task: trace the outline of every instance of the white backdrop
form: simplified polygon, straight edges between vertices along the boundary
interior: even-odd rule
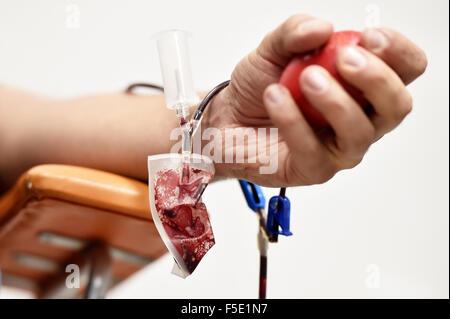
[[[410,87],[416,108],[399,129],[372,147],[363,163],[355,169],[341,173],[325,185],[287,189],[293,208],[291,226],[295,236],[281,239],[279,243],[270,247],[268,297],[276,298],[349,297],[363,298],[406,297],[449,297],[449,196],[449,148],[448,5],[448,0],[377,0],[373,1],[345,0],[212,1],[132,0],[45,0],[37,1],[0,0],[0,81],[56,96],[65,97],[120,90],[133,81],[161,81],[156,48],[149,38],[154,32],[169,28],[182,28],[194,33],[191,44],[196,88],[205,90],[228,78],[235,64],[259,43],[263,35],[294,13],[307,13],[333,21],[337,29],[363,29],[367,23],[377,22],[401,31],[425,49],[429,59],[429,67],[425,75]],[[236,181],[231,180],[210,185],[203,197],[211,213],[217,243],[200,264],[194,275],[186,280],[171,275],[172,259],[167,255],[120,285],[108,295],[112,298],[216,298],[223,297],[252,298],[257,296],[258,258],[256,244],[256,219],[247,208]],[[27,297],[23,292],[4,288],[0,293],[0,297]],[[268,189],[267,198],[276,191]]]

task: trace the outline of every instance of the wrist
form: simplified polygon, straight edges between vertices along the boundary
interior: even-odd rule
[[[232,127],[233,123],[229,120],[233,118],[232,116],[232,97],[230,93],[229,86],[218,93],[211,101],[204,113],[201,125],[201,148],[202,154],[209,156],[213,159],[215,166],[216,178],[232,178],[236,177],[235,168],[232,164],[224,162],[225,152],[225,133],[226,129]]]

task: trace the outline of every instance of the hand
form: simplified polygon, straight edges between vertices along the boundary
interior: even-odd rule
[[[399,125],[412,108],[412,99],[405,86],[425,71],[427,62],[424,52],[413,43],[397,32],[386,28],[367,29],[363,32],[361,44],[364,48],[352,46],[338,53],[338,71],[345,80],[362,91],[373,107],[373,112],[368,116],[326,70],[318,66],[309,66],[300,77],[304,93],[310,101],[324,116],[331,126],[329,130],[315,131],[306,121],[287,89],[277,84],[285,67],[295,55],[318,48],[325,43],[334,30],[330,23],[304,15],[295,15],[267,35],[257,49],[241,60],[233,72],[230,85],[215,98],[205,116],[204,125],[219,128],[223,131],[228,128],[265,127],[277,127],[279,134],[277,155],[278,167],[275,173],[270,175],[260,174],[261,162],[249,163],[234,164],[216,163],[217,175],[245,179],[266,186],[285,186],[308,185],[326,182],[340,170],[352,168],[360,162],[371,144]],[[224,147],[223,152],[233,154],[235,149]],[[269,144],[266,149],[258,149],[257,155],[268,152]]]

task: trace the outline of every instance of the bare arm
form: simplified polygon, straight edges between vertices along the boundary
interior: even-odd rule
[[[269,156],[278,163],[275,172],[263,175],[259,172],[260,162],[216,164],[216,174],[220,176],[240,178],[266,186],[280,187],[317,184],[329,180],[336,172],[356,166],[363,158],[370,145],[398,126],[412,109],[412,101],[406,86],[425,71],[427,64],[425,53],[411,41],[394,30],[379,28],[365,30],[362,35],[362,47],[347,48],[339,53],[337,68],[342,77],[361,91],[374,108],[374,115],[365,115],[358,104],[326,70],[316,66],[309,66],[299,79],[303,84],[303,92],[310,101],[326,118],[332,129],[325,134],[318,134],[305,119],[288,91],[277,83],[283,70],[292,57],[319,47],[325,43],[333,31],[333,26],[328,22],[305,15],[294,15],[265,37],[257,49],[241,60],[232,74],[230,86],[220,92],[206,112],[203,127],[213,127],[223,131],[229,128],[266,127],[278,129],[280,138],[273,143],[277,151]],[[171,147],[170,132],[178,125],[173,112],[165,108],[163,96],[146,97],[119,93],[87,97],[69,100],[53,100],[0,86],[0,179],[0,188],[6,189],[25,169],[41,163],[64,163],[91,167],[145,180],[147,175],[146,155],[169,152]],[[235,148],[223,148],[223,153],[233,153]],[[266,150],[258,147],[258,153],[267,154]]]
[[[146,159],[148,155],[169,152],[171,144],[169,138],[171,130],[178,125],[174,113],[166,108],[162,96],[144,96],[122,93],[116,93],[65,100],[56,100],[0,85],[0,190],[8,188],[20,174],[32,166],[44,163],[61,163],[85,166],[108,171],[144,180],[147,174]]]

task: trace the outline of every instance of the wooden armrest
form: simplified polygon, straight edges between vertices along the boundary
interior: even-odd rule
[[[65,268],[89,243],[100,242],[110,247],[113,260],[113,279],[116,284],[159,257],[167,251],[154,225],[148,204],[148,186],[143,182],[105,172],[92,169],[65,165],[42,165],[33,168],[23,174],[13,187],[0,198],[0,269],[2,270],[5,284],[30,290],[42,295],[52,282],[64,275]]]

